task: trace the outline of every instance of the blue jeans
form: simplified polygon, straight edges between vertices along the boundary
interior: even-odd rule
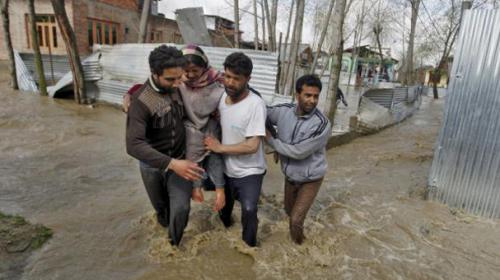
[[[192,190],[192,183],[180,177],[172,171],[163,172],[140,161],[140,170],[143,182],[150,200],[159,218],[163,218],[168,225],[169,231],[169,235],[172,245],[179,245],[183,235],[184,230],[188,223],[190,208],[190,202]]]
[[[226,183],[225,188],[226,204],[219,214],[225,226],[231,226],[231,215],[234,205],[234,200],[239,200],[241,205],[241,218],[243,230],[242,233],[242,238],[248,245],[252,247],[256,246],[256,239],[258,226],[257,207],[262,185],[264,174],[260,174],[256,175],[252,175],[240,178],[234,178],[225,176]]]

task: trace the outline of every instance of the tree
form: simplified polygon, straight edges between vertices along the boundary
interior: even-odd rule
[[[447,62],[457,36],[460,22],[460,8],[457,0],[449,0],[450,5],[445,15],[444,38],[442,42],[443,47],[439,61],[433,71],[431,71],[431,79],[433,86],[433,95],[435,99],[438,99],[438,94],[437,85],[440,81],[442,76],[446,71]]]
[[[416,21],[417,21],[420,4],[421,0],[408,0],[411,5],[411,24],[409,37],[408,48],[406,55],[406,72],[404,84],[409,85],[413,85],[414,81],[413,68],[414,70],[413,64],[414,54],[413,56],[415,37]]]
[[[234,44],[235,48],[240,48],[239,35],[239,0],[234,0],[234,20],[235,24],[234,33]]]
[[[284,45],[283,50],[278,51],[282,52],[281,57],[283,57],[282,61],[281,70],[283,71],[280,75],[280,92],[285,93],[284,90],[285,83],[288,75],[288,71],[290,63],[290,61],[286,57],[288,45],[289,38],[289,34],[291,29],[294,5],[295,4],[295,0],[291,0],[291,4],[290,9],[288,21],[287,30],[285,37]]]
[[[82,66],[76,44],[76,40],[75,35],[71,26],[65,9],[64,0],[51,0],[52,5],[56,19],[64,41],[69,60],[73,78],[74,89],[74,93],[75,101],[79,104],[88,103],[86,96],[83,67]]]
[[[147,30],[148,20],[150,12],[151,0],[144,0],[142,10],[139,29],[138,43],[144,43],[146,42],[147,34]]]
[[[45,96],[48,95],[47,92],[46,81],[41,56],[38,39],[38,34],[36,24],[35,8],[34,4],[34,0],[28,0],[29,10],[29,16],[31,35],[31,40],[34,53],[34,58],[36,71],[38,76],[38,83],[40,94]]]
[[[11,82],[10,84],[13,89],[18,89],[18,86],[16,73],[15,60],[10,33],[9,9],[9,0],[0,0],[1,7],[1,11],[3,22],[5,47],[8,53],[9,61],[9,73],[11,77]]]
[[[304,12],[305,4],[305,0],[297,0],[297,7],[295,19],[294,29],[292,34],[291,49],[290,49],[288,69],[286,73],[285,92],[289,92],[292,96],[294,91],[293,86],[295,79],[295,73],[300,44],[301,42],[303,23]]]
[[[254,49],[257,50],[258,50],[258,22],[257,7],[256,0],[253,0],[253,4],[254,20]]]
[[[266,28],[265,21],[266,23],[265,9],[263,1],[260,2],[262,17],[261,15],[262,27],[262,50],[265,50],[266,48]]]
[[[318,58],[321,52],[322,46],[326,36],[328,29],[329,24],[323,24],[323,26],[320,37],[317,47],[316,54],[310,69],[310,73],[314,73],[317,64]],[[335,0],[330,0],[330,2],[326,18],[326,23],[330,22],[331,15],[334,7]]]
[[[336,0],[334,18],[338,20],[333,23],[334,31],[334,40],[332,43],[332,49],[334,53],[334,61],[332,69],[330,73],[329,82],[329,86],[328,95],[331,99],[328,116],[329,120],[333,125],[336,111],[336,94],[339,83],[342,59],[343,47],[343,27],[346,14],[347,10],[346,0]]]

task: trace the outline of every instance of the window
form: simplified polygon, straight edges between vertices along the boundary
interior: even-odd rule
[[[158,31],[154,30],[150,32],[150,43],[161,43],[163,38],[162,33],[162,31]]]
[[[38,35],[38,41],[41,51],[50,51],[59,48],[57,37],[57,24],[54,15],[35,15],[36,27]],[[31,41],[31,31],[29,19],[29,15],[25,13],[25,19],[27,39],[27,44],[28,48],[32,48]]]
[[[118,23],[88,18],[88,39],[89,47],[92,47],[93,44],[101,44],[112,45],[118,43],[118,35],[119,25]]]

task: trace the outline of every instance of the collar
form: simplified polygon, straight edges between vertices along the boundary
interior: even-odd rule
[[[299,118],[304,119],[308,119],[312,117],[315,113],[317,109],[318,110],[316,106],[312,111],[307,114],[301,115],[298,114],[298,107],[296,103],[294,103],[294,107],[293,110],[295,115]]]
[[[157,93],[161,93],[161,91],[155,83],[153,77],[152,79],[152,75],[150,75],[148,79],[150,84],[154,91],[159,92]]]

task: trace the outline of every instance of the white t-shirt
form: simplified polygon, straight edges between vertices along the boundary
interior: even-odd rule
[[[225,92],[220,100],[218,108],[220,113],[220,119],[222,131],[222,144],[227,145],[237,144],[245,141],[247,137],[260,136],[265,136],[266,104],[259,96],[251,92],[242,100],[235,104],[226,105],[226,99],[227,95]],[[263,174],[267,169],[264,153],[264,148],[262,139],[257,152],[253,154],[239,155],[224,155],[225,168],[225,172],[227,176],[235,178],[240,178],[251,175]]]

